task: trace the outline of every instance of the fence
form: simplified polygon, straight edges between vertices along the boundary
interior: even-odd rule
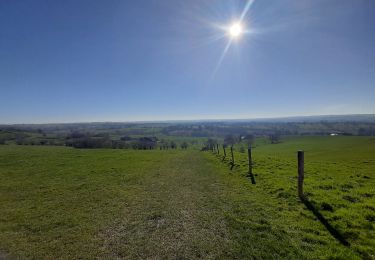
[[[315,216],[325,227],[330,233],[334,237],[342,244],[346,246],[350,246],[349,242],[345,239],[343,235],[328,222],[328,221],[319,211],[308,199],[304,192],[305,166],[305,155],[304,151],[300,150],[296,152],[297,169],[296,170],[297,175],[296,178],[297,179],[296,186],[297,195],[300,200]],[[250,145],[247,150],[247,164],[248,170],[246,176],[250,178],[252,184],[256,185],[255,175],[253,171],[254,164],[253,157],[253,150]],[[229,163],[231,171],[236,165],[236,160],[233,146],[230,146],[230,154]],[[227,160],[226,146],[223,146],[223,156],[221,162]],[[220,157],[219,147],[217,144],[213,150],[212,150],[216,155]]]

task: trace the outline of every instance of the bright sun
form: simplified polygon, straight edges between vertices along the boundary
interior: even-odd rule
[[[236,23],[232,24],[229,28],[229,33],[230,37],[234,38],[238,38],[243,32],[243,28],[241,24],[239,23]]]

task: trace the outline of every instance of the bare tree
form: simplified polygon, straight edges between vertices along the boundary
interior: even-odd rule
[[[176,143],[173,141],[171,141],[170,144],[171,149],[176,149],[177,147]]]
[[[188,143],[184,141],[181,145],[181,148],[186,150],[188,147]]]
[[[206,143],[206,147],[207,145],[208,149],[213,150],[214,146],[218,143],[217,142],[215,139],[209,138]]]
[[[269,135],[269,139],[271,143],[271,144],[275,144],[279,142],[280,140],[280,134],[276,133],[271,134]]]
[[[228,135],[226,136],[225,136],[224,140],[224,144],[229,146],[233,146],[236,142],[236,138],[232,135]]]

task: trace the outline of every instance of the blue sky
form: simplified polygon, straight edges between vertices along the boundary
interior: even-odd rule
[[[238,19],[246,5],[246,1],[180,0],[95,1],[91,0],[54,1],[26,0],[1,0],[0,8],[0,123],[29,123],[62,122],[162,120],[181,119],[251,118],[303,115],[367,113],[375,113],[375,0],[295,0],[253,1],[243,21],[248,32],[233,42],[219,65],[219,62],[229,38],[221,28]]]

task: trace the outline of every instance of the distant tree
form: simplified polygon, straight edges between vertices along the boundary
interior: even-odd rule
[[[84,133],[78,131],[74,131],[70,133],[67,137],[67,139],[74,139],[87,137],[88,136]]]
[[[25,144],[25,139],[23,138],[16,138],[15,142],[16,142],[17,145],[21,145]]]
[[[163,139],[161,139],[159,143],[160,148],[164,150],[168,149],[169,145],[168,141],[167,141]]]
[[[170,144],[171,149],[176,149],[177,147],[176,143],[173,141],[171,141]]]
[[[210,150],[212,150],[217,143],[217,140],[210,138],[209,138],[206,143],[207,148]]]
[[[254,145],[255,141],[255,136],[251,134],[248,134],[244,136],[243,139],[248,146],[250,146]]]
[[[224,144],[228,146],[233,146],[236,142],[236,138],[232,135],[228,135],[226,136],[225,136],[224,140]]]
[[[277,133],[273,133],[268,136],[271,143],[271,144],[275,144],[279,142],[280,140],[280,135]]]
[[[112,148],[115,149],[124,149],[128,148],[128,146],[126,142],[119,140],[112,140]]]
[[[157,142],[154,138],[150,137],[142,137],[137,140],[133,142],[132,147],[133,145],[133,149],[141,149],[146,150],[150,149],[150,150],[155,148],[157,143]]]
[[[181,145],[181,148],[186,150],[188,147],[188,143],[184,141]]]
[[[94,134],[93,137],[94,137],[109,138],[110,138],[110,137],[109,133],[96,133],[98,134]]]
[[[371,136],[375,135],[375,128],[373,127],[371,127],[365,128],[362,127],[358,129],[358,135],[365,136]]]
[[[360,129],[359,127],[358,134],[359,135],[363,136],[366,135],[366,129],[362,127]]]
[[[68,146],[71,146],[77,148],[112,148],[112,141],[108,138],[95,138],[87,136],[81,138],[67,139],[65,143],[67,147]]]
[[[129,136],[122,136],[121,139],[121,141],[129,141],[133,139]]]

